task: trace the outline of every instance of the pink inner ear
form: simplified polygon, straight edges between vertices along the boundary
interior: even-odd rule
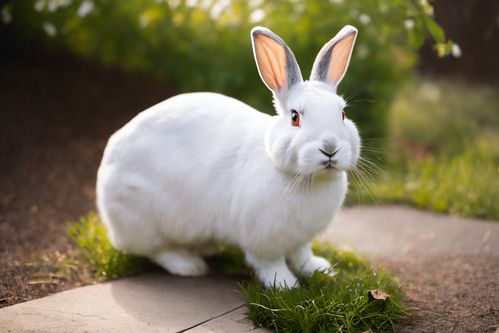
[[[274,91],[278,91],[287,85],[287,78],[285,69],[286,59],[286,54],[285,49],[271,38],[261,34],[260,34],[255,37],[255,50],[258,66],[263,79],[268,86]]]
[[[337,83],[341,80],[345,73],[347,68],[351,52],[355,38],[355,32],[352,32],[334,45],[331,53],[328,71],[327,76],[328,81]]]

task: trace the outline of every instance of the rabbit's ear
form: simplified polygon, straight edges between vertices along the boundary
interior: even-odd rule
[[[350,59],[357,34],[357,30],[354,26],[347,25],[340,30],[337,35],[322,47],[317,56],[314,62],[310,79],[316,81],[320,81],[337,86],[343,78],[347,70]]]
[[[292,52],[281,38],[268,29],[263,27],[254,27],[251,32],[252,42],[254,55],[259,73],[266,86],[271,90],[276,93],[287,91],[295,84],[303,81],[299,67]]]

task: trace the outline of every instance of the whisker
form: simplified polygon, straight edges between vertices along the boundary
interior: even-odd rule
[[[311,194],[312,192],[313,178],[313,174],[309,174],[308,177],[308,181],[307,179],[308,185],[308,193]]]
[[[351,178],[354,184],[354,189],[357,189],[353,192],[356,192],[357,198],[357,203],[360,204],[361,202],[359,189],[360,189],[361,182],[355,170],[356,169],[352,169],[350,173],[348,174],[352,176]]]
[[[287,186],[283,193],[282,194],[280,198],[282,200],[287,194],[291,192],[294,187],[296,183],[299,179],[300,175],[300,173],[296,173],[298,174],[294,175],[290,182]]]
[[[371,171],[361,164],[357,164],[357,175],[361,180],[363,185],[365,185],[365,189],[366,189],[368,194],[371,195],[371,200],[372,198],[374,202],[381,202],[382,200],[381,196],[377,190],[375,186],[375,184],[373,180],[374,178],[371,172]]]

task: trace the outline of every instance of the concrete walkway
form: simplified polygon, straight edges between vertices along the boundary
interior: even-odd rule
[[[48,332],[238,332],[249,331],[252,327],[251,323],[246,317],[243,297],[237,291],[237,282],[220,276],[214,276],[199,278],[182,278],[160,273],[156,273],[78,288],[35,300],[0,309],[0,331],[17,332],[27,331]]]
[[[452,255],[453,256],[492,255],[499,256],[499,223],[488,221],[439,214],[401,206],[387,206],[383,207],[368,207],[346,208],[339,212],[326,231],[318,238],[323,240],[330,241],[341,247],[354,249],[374,259],[385,259],[391,261],[395,261]]]
[[[13,332],[35,331],[40,332],[245,332],[250,331],[267,332],[263,329],[255,329],[246,317],[243,297],[238,291],[237,282],[224,276],[211,276],[200,278],[181,278],[162,273],[155,273],[71,290],[43,298],[0,309],[0,331]],[[342,247],[349,247],[357,249],[379,263],[386,263],[395,267],[418,267],[415,262],[423,262],[421,270],[426,271],[425,260],[449,256],[486,256],[499,265],[499,223],[494,223],[439,215],[402,207],[364,207],[345,209],[339,213],[331,225],[320,238],[332,242]],[[408,332],[420,328],[417,315],[412,324],[405,325]],[[402,268],[402,282],[404,285],[404,272]],[[497,295],[499,290],[492,290]]]

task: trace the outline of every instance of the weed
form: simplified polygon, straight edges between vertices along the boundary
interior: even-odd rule
[[[109,241],[104,225],[100,222],[99,218],[95,213],[91,212],[70,227],[68,232],[71,239],[79,246],[87,260],[92,265],[95,275],[107,279],[112,279],[127,276],[135,275],[147,269],[151,264],[147,259],[125,253],[114,248]]]

